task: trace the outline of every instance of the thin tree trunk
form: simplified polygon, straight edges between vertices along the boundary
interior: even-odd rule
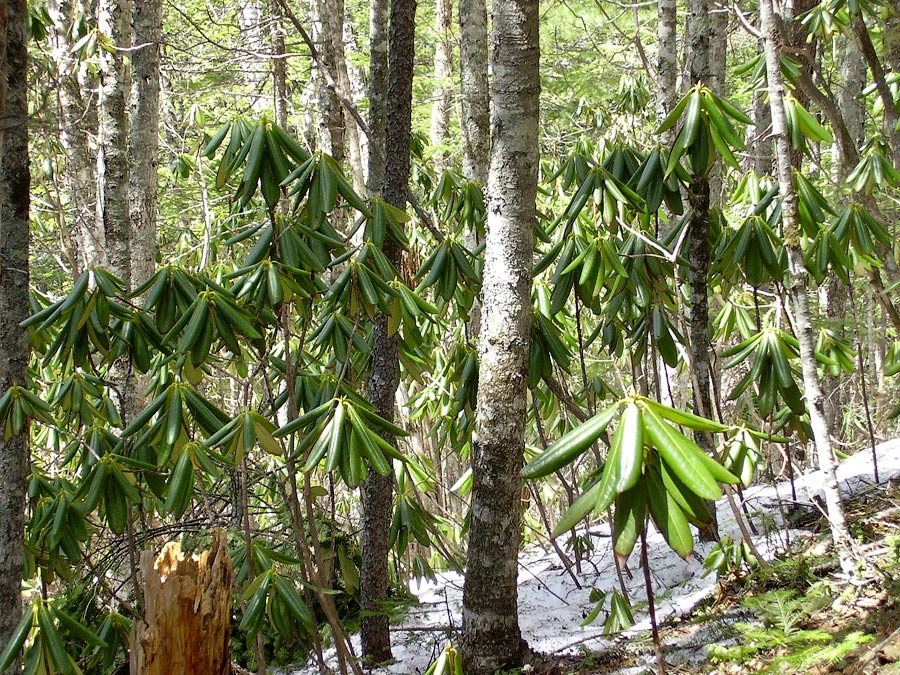
[[[79,275],[83,267],[99,260],[103,246],[103,232],[97,228],[95,179],[96,163],[90,148],[89,139],[97,134],[97,113],[93,97],[82,95],[97,88],[96,78],[72,50],[73,45],[68,29],[77,16],[85,11],[82,1],[62,0],[48,6],[54,22],[53,35],[57,53],[57,92],[59,99],[59,140],[66,159],[63,169],[68,201],[67,220],[76,243],[74,276]]]
[[[777,172],[782,201],[782,219],[785,244],[787,248],[790,283],[789,289],[800,350],[805,394],[813,432],[819,467],[823,475],[821,483],[827,508],[827,514],[836,548],[841,558],[842,567],[846,570],[853,567],[854,559],[850,549],[850,540],[836,475],[829,431],[824,413],[822,392],[819,384],[814,349],[813,331],[809,308],[808,274],[803,265],[797,210],[797,197],[793,187],[792,172],[783,97],[783,86],[780,68],[781,38],[776,15],[773,10],[771,0],[760,0],[760,19],[764,40],[773,136],[775,141]]]
[[[344,162],[344,116],[340,101],[335,92],[328,85],[326,73],[332,75],[336,81],[336,63],[335,44],[330,33],[335,24],[333,2],[326,0],[312,0],[310,6],[312,37],[321,58],[321,64],[317,63],[314,71],[317,90],[318,123],[317,142],[319,149],[332,157],[340,164]]]
[[[435,29],[437,36],[434,58],[434,69],[435,89],[433,97],[430,126],[430,142],[435,151],[433,157],[435,168],[439,172],[444,170],[447,156],[446,147],[449,137],[450,112],[453,94],[451,77],[452,73],[452,0],[437,0],[435,8]]]
[[[241,3],[237,16],[238,22],[247,53],[242,69],[245,80],[250,89],[250,97],[251,107],[255,113],[260,114],[268,105],[265,94],[268,79],[264,62],[260,56],[266,53],[266,46],[263,38],[262,27],[262,15],[259,0],[245,0]]]
[[[486,185],[490,158],[490,97],[488,81],[488,58],[487,13],[485,0],[459,0],[461,99],[461,124],[463,140],[463,173],[466,178]]]
[[[129,210],[128,125],[126,106],[128,82],[125,73],[123,47],[129,47],[130,3],[126,0],[100,0],[98,4],[98,29],[111,39],[115,49],[110,51],[103,49],[99,50],[99,70],[98,115],[99,121],[97,175],[97,210],[98,228],[104,232],[104,266],[124,282],[127,288],[131,289],[131,243],[132,233]]]
[[[389,619],[384,606],[389,591],[388,543],[392,509],[393,475],[382,476],[372,471],[363,487],[363,518],[361,584],[361,638],[363,657],[376,663],[391,659]],[[385,201],[401,209],[406,209],[410,169],[410,146],[412,115],[412,92],[414,61],[416,0],[392,0],[390,8],[388,94],[387,101],[387,117],[392,123],[386,127],[385,144],[385,177],[383,194]],[[395,400],[399,379],[398,339],[388,333],[388,316],[379,313],[375,322],[370,379],[367,396],[384,419],[393,420],[395,415]],[[382,251],[395,267],[400,268],[402,253],[400,243],[392,236],[387,236]]]
[[[657,88],[656,105],[657,121],[662,122],[671,112],[677,102],[677,77],[678,73],[677,58],[677,27],[676,0],[659,0],[657,7],[658,16],[657,33],[658,42],[657,51]],[[674,139],[674,130],[670,129],[660,134],[660,142],[665,146],[669,147]]]
[[[389,5],[388,0],[370,0],[370,62],[368,95],[369,101],[369,137],[367,147],[367,188],[370,195],[378,195],[382,193],[384,185],[384,168],[388,81],[388,47]]]
[[[838,36],[838,65],[841,78],[837,90],[836,103],[845,124],[852,143],[857,150],[861,146],[865,132],[865,101],[859,97],[859,93],[865,88],[867,71],[862,54],[855,42],[843,36]],[[840,185],[852,169],[856,161],[856,156],[846,157],[842,144],[836,143],[835,176],[836,182]]]
[[[523,459],[527,398],[527,358],[530,336],[533,240],[539,152],[538,141],[540,78],[538,0],[494,0],[492,20],[492,143],[488,190],[488,228],[483,291],[484,299],[480,346],[481,351],[476,426],[477,440],[473,445],[473,482],[467,568],[464,587],[462,656],[466,674],[487,675],[499,669],[520,665],[527,647],[521,636],[517,610],[517,559],[521,535],[521,482],[519,476]],[[464,26],[468,17],[460,16]]]
[[[281,6],[277,0],[270,3],[270,10],[272,18],[271,35],[272,69],[274,96],[275,120],[278,125],[284,129],[288,128],[288,118],[289,94],[287,82],[287,66],[284,19]]]
[[[710,260],[709,229],[711,193],[709,178],[705,175],[695,175],[688,189],[691,212],[688,239],[689,259],[690,343],[694,412],[705,417],[712,417],[712,401],[710,393],[710,350],[708,304],[708,277]],[[711,86],[713,79],[710,63],[711,21],[710,0],[689,0],[688,37],[690,48],[689,72],[692,85]],[[718,539],[717,526],[714,519],[711,524],[699,529],[700,538],[705,542]],[[695,435],[698,443],[707,453],[713,449],[709,435],[701,432]]]
[[[160,48],[162,25],[162,0],[143,0],[134,3],[133,22],[135,47],[131,53],[133,77],[131,127],[129,138],[130,171],[129,180],[131,228],[131,277],[137,287],[154,273],[156,264],[158,144],[159,140]]]
[[[28,8],[25,0],[6,0],[0,3],[0,116],[3,122],[0,135],[0,269],[0,397],[13,386],[26,387],[29,350],[26,330],[19,325],[29,315],[29,243],[30,173],[28,147],[28,55]],[[21,432],[7,439],[0,434],[0,576],[0,644],[6,645],[21,616],[21,587],[24,559],[25,502],[29,456],[29,425],[25,424]],[[9,675],[18,672],[18,663],[6,670]]]

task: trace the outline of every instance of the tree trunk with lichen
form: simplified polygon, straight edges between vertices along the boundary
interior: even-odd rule
[[[223,531],[215,530],[210,550],[186,558],[177,542],[168,543],[154,560],[153,552],[145,551],[140,559],[144,581],[144,617],[134,624],[130,660],[130,675],[231,675],[230,645],[232,589],[234,574],[227,548],[227,538]]]
[[[486,243],[476,429],[477,439],[473,445],[473,480],[468,558],[464,588],[462,653],[465,673],[487,675],[498,669],[520,666],[527,647],[521,636],[517,608],[517,559],[521,535],[521,480],[519,476],[523,460],[527,396],[527,361],[530,339],[533,239],[539,151],[538,144],[539,97],[540,90],[538,0],[497,0],[493,3],[491,116],[492,142],[488,189],[487,239]]]
[[[804,390],[817,456],[819,470],[822,474],[821,485],[824,494],[832,536],[844,570],[851,570],[855,565],[839,487],[837,482],[829,428],[824,410],[824,398],[819,381],[814,350],[813,329],[809,306],[809,275],[804,265],[800,243],[801,236],[798,218],[797,196],[793,186],[791,157],[784,104],[784,90],[780,68],[781,36],[771,0],[760,0],[760,20],[764,39],[766,64],[769,87],[769,100],[772,118],[772,134],[774,138],[777,174],[782,203],[782,219],[789,274],[789,293],[793,311],[802,367]]]

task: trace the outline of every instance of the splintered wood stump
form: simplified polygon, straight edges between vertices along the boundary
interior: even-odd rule
[[[130,675],[230,675],[230,625],[232,590],[234,575],[223,532],[216,529],[210,550],[186,559],[177,542],[169,542],[154,560],[152,552],[142,552],[141,567],[144,579],[144,618],[134,623],[130,661]]]

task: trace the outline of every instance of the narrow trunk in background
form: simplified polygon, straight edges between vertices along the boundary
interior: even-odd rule
[[[823,395],[819,384],[814,349],[813,330],[809,307],[808,274],[803,264],[797,210],[797,197],[793,187],[791,159],[783,97],[784,92],[780,68],[781,38],[771,0],[760,0],[760,18],[764,41],[772,124],[772,132],[775,142],[777,173],[782,202],[783,236],[788,256],[790,298],[792,303],[802,366],[804,390],[816,447],[819,469],[823,475],[822,484],[832,536],[844,570],[853,569],[854,560],[850,547],[851,543],[836,475],[829,431],[823,408]]]
[[[318,121],[317,132],[317,145],[320,150],[334,158],[341,165],[344,160],[344,114],[338,95],[328,86],[326,74],[321,72],[318,65],[314,68],[316,87]],[[320,55],[322,70],[334,74],[336,59],[334,44],[330,31],[335,19],[331,16],[333,3],[328,0],[312,0],[310,4],[310,19],[312,27],[311,36]]]
[[[131,233],[131,278],[136,287],[154,274],[156,263],[158,147],[159,139],[160,45],[162,26],[162,0],[141,0],[133,5],[134,48],[131,53],[132,75],[131,127],[129,137],[129,149],[130,171],[129,178]]]
[[[287,64],[285,38],[285,31],[283,11],[278,1],[270,2],[271,25],[270,29],[271,33],[272,73],[274,96],[275,122],[284,129],[288,129],[288,117],[289,95],[287,83]]]
[[[857,94],[865,88],[867,71],[865,62],[854,40],[840,34],[837,38],[838,66],[840,80],[837,85],[836,102],[845,126],[855,148],[861,147],[865,128],[865,102]],[[852,379],[856,374],[841,373],[834,377],[827,368],[823,380],[823,390],[825,394],[825,413],[829,428],[840,438],[844,424],[844,407],[852,387]],[[853,316],[849,287],[833,275],[820,289],[821,304],[824,308],[828,323],[842,335],[847,335],[847,319]],[[837,185],[841,185],[852,170],[856,162],[855,153],[846,158],[843,143],[835,142],[833,146],[834,158],[832,174]],[[840,191],[838,199],[844,207],[850,198],[846,191]],[[860,373],[860,377],[865,377],[866,373]]]
[[[441,172],[446,168],[447,151],[445,147],[449,141],[450,111],[453,97],[452,70],[452,0],[436,0],[435,13],[435,30],[437,37],[435,46],[434,67],[435,91],[434,89],[430,125],[430,142],[434,150],[433,159],[436,171]]]
[[[250,89],[250,102],[254,113],[258,114],[268,107],[269,103],[265,95],[266,86],[268,81],[264,62],[260,55],[267,53],[266,46],[263,38],[262,25],[262,15],[259,0],[244,0],[240,5],[237,15],[238,22],[241,32],[245,50],[250,53],[243,56],[242,71],[245,80]]]
[[[117,48],[111,51],[99,49],[98,134],[97,182],[97,224],[104,234],[104,256],[100,262],[131,289],[131,235],[129,200],[129,178],[126,104],[128,84],[125,71],[123,49],[130,45],[130,3],[126,0],[99,0],[97,10],[98,28]]]
[[[468,179],[486,185],[490,158],[490,97],[488,81],[488,57],[487,14],[485,0],[459,0],[461,102],[461,126],[463,141],[463,174]]]
[[[0,111],[4,120],[0,143],[0,397],[12,386],[26,386],[29,349],[26,330],[19,325],[29,314],[29,240],[30,174],[28,148],[27,51],[29,17],[26,0],[3,0],[0,4],[0,55],[6,53],[0,64]],[[24,558],[25,501],[29,455],[29,424],[20,433],[7,439],[0,435],[0,572],[0,646],[7,643],[21,616],[21,587]],[[10,675],[19,671],[15,663],[6,672]]]
[[[527,647],[521,636],[517,608],[517,557],[521,538],[522,512],[520,472],[523,460],[527,398],[527,359],[530,337],[533,241],[539,154],[538,138],[540,86],[538,0],[494,0],[492,18],[491,163],[488,182],[487,235],[485,261],[476,434],[473,444],[473,479],[467,567],[464,585],[462,655],[467,675],[488,675],[499,669],[519,666]],[[468,17],[459,17],[464,26]]]
[[[55,48],[54,53],[57,72],[57,87],[59,118],[58,138],[66,159],[62,171],[68,201],[64,218],[76,249],[71,256],[73,263],[73,277],[77,277],[85,266],[99,260],[103,246],[103,231],[97,227],[96,208],[96,160],[91,144],[97,133],[96,99],[89,94],[97,88],[96,74],[71,50],[74,45],[68,30],[71,25],[87,12],[82,0],[61,0],[47,6],[54,23],[51,33]]]
[[[677,99],[677,77],[678,73],[676,36],[677,32],[676,0],[659,0],[657,5],[658,19],[657,31],[658,45],[657,51],[656,94],[656,106],[657,120],[660,124],[669,114],[675,106]],[[674,130],[670,129],[660,134],[660,143],[668,148],[674,139]]]
[[[363,488],[362,558],[360,583],[361,603],[361,641],[363,658],[378,663],[391,659],[389,618],[385,604],[389,591],[389,532],[392,514],[393,475],[382,476],[371,470]],[[401,209],[406,209],[410,170],[410,146],[412,111],[412,92],[414,61],[416,0],[391,0],[390,9],[388,91],[386,113],[391,122],[385,130],[385,176],[383,194],[385,201]],[[398,338],[389,334],[387,316],[379,313],[375,323],[370,374],[367,396],[384,419],[393,420],[395,415],[395,400],[399,379]],[[383,247],[384,254],[398,270],[401,265],[402,249],[397,239],[388,234]]]

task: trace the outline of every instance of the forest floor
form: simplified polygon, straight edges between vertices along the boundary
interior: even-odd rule
[[[665,672],[722,675],[765,672],[818,674],[843,672],[851,675],[900,673],[900,442],[899,438],[877,446],[879,482],[875,482],[871,450],[862,451],[842,462],[837,475],[847,501],[848,523],[867,568],[850,575],[844,574],[827,537],[827,523],[817,504],[821,476],[816,471],[789,481],[744,490],[744,503],[755,531],[754,544],[769,564],[718,576],[705,570],[702,561],[711,554],[713,543],[698,543],[694,560],[684,561],[671,551],[656,531],[648,534],[647,553]],[[552,548],[530,547],[520,555],[519,598],[520,626],[535,656],[525,670],[533,675],[642,674],[659,672],[649,618],[639,542],[630,557],[623,575],[636,622],[630,629],[610,636],[604,631],[613,592],[621,587],[614,567],[608,526],[599,526],[582,535],[593,548],[577,569],[567,568]],[[410,587],[418,601],[392,623],[394,663],[370,671],[375,675],[413,675],[424,673],[448,643],[456,643],[461,622],[462,576],[448,572]],[[737,524],[725,500],[718,505],[719,533],[739,538]],[[319,669],[311,664],[293,675],[313,675]]]

